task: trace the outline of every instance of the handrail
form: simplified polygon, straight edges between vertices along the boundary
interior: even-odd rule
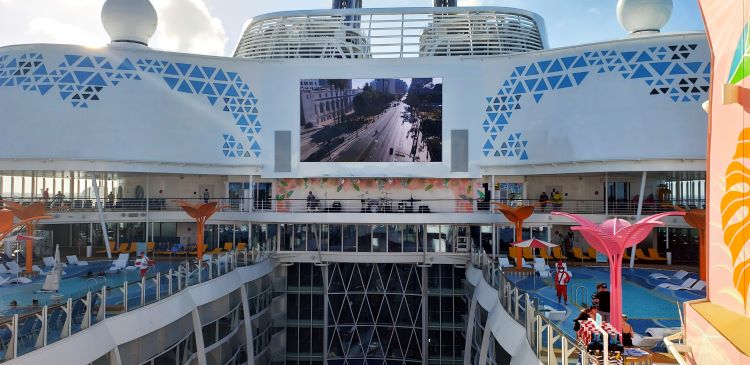
[[[236,249],[222,254],[215,260],[211,257],[202,263],[196,263],[196,275],[191,278],[189,274],[192,263],[188,261],[179,264],[176,273],[171,268],[166,272],[158,272],[134,282],[124,281],[122,285],[108,287],[105,276],[87,279],[87,291],[84,295],[67,298],[65,303],[47,305],[22,314],[18,313],[8,317],[0,318],[0,328],[6,328],[10,333],[10,337],[0,337],[0,349],[5,349],[5,355],[0,362],[11,360],[26,353],[45,347],[54,342],[84,330],[106,318],[134,310],[172,296],[190,286],[202,283],[205,279],[223,276],[237,268],[256,264],[268,258],[270,252],[251,249],[240,251]],[[105,281],[101,289],[97,288],[100,277]],[[88,285],[94,280],[94,290]],[[177,286],[172,286],[176,275]],[[204,270],[209,277],[204,278]]]
[[[663,341],[668,351],[675,359],[679,365],[691,365],[691,363],[685,360],[685,359],[682,355],[682,353],[692,352],[690,346],[680,343],[674,343],[677,342],[684,342],[684,336],[683,332],[678,332],[671,335],[664,337]]]
[[[471,257],[471,264],[482,270],[484,280],[494,288],[498,290],[498,301],[510,316],[526,329],[526,338],[529,345],[536,354],[541,363],[547,365],[561,365],[570,363],[577,360],[583,365],[597,364],[595,357],[588,353],[585,347],[550,320],[540,313],[539,303],[534,301],[529,293],[518,287],[508,278],[499,266],[497,261],[492,259],[483,251],[476,252],[472,248]]]

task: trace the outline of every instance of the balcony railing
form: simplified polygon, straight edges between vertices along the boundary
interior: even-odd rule
[[[440,8],[426,7],[422,8],[391,8],[312,10],[273,13],[256,17],[246,27],[234,53],[235,57],[259,59],[316,58],[392,58],[452,56],[501,55],[542,50],[546,45],[543,21],[538,15],[524,10],[499,7],[462,7]]]
[[[107,286],[104,276],[90,279],[90,285],[85,292],[71,295],[60,304],[46,305],[37,308],[29,307],[19,309],[17,314],[0,318],[0,362],[11,360],[30,352],[40,349],[88,328],[110,317],[129,312],[177,294],[189,287],[224,275],[239,267],[254,265],[268,258],[268,253],[251,250],[233,250],[216,256],[207,255],[199,268],[197,262],[185,261],[173,269],[163,272],[157,272],[144,276],[140,281],[132,282],[125,281],[121,286]],[[60,285],[66,285],[64,279]]]
[[[532,295],[516,286],[502,271],[497,262],[483,252],[472,252],[471,264],[482,270],[484,280],[498,291],[498,300],[507,313],[526,330],[526,339],[528,344],[535,353],[541,364],[548,365],[562,365],[575,364],[588,365],[599,364],[593,356],[588,354],[585,347],[567,334],[553,322],[543,315],[538,302],[534,300]]]
[[[548,202],[542,203],[536,200],[524,199],[502,199],[487,201],[479,199],[420,199],[403,197],[401,198],[355,199],[274,199],[258,200],[239,198],[204,199],[200,198],[121,198],[103,201],[103,210],[108,212],[127,211],[182,211],[178,201],[185,201],[192,204],[200,204],[206,202],[218,202],[222,212],[320,213],[424,213],[475,213],[484,214],[497,213],[494,202],[511,206],[532,205],[536,207],[535,213],[540,214],[558,211],[581,214],[602,214],[622,216],[626,215],[633,216],[637,214],[638,201],[611,201],[605,204],[604,200],[564,200],[559,203]],[[35,198],[8,199],[24,205],[36,202],[44,202],[50,212],[96,212],[97,208],[94,199],[80,199],[44,200]],[[673,210],[677,207],[686,210],[705,208],[705,199],[685,199],[683,200],[657,201],[644,202],[642,208],[643,215]]]

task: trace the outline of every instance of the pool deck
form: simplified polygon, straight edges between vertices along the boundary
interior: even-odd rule
[[[661,283],[679,284],[683,281],[675,280],[663,280],[651,278],[650,275],[656,273],[672,276],[676,271],[668,270],[637,267],[633,269],[623,268],[623,279],[624,285],[633,285],[632,289],[638,289],[638,294],[647,293],[657,299],[653,302],[662,302],[658,317],[650,317],[641,312],[639,316],[630,315],[628,321],[636,333],[645,336],[647,328],[668,328],[681,326],[680,317],[677,303],[681,304],[686,301],[705,298],[706,294],[705,290],[698,291],[690,290],[674,291],[657,287]],[[567,312],[562,319],[556,322],[570,337],[575,337],[573,330],[573,323],[585,303],[574,303],[575,290],[582,282],[586,283],[589,295],[595,293],[595,282],[609,282],[609,268],[605,266],[570,266],[572,279],[568,289],[569,295],[567,306],[558,302],[552,278],[541,278],[537,276],[522,276],[508,275],[508,277],[521,288],[539,300],[541,304],[547,305],[555,310]],[[628,303],[627,293],[623,294],[625,314],[629,305],[637,305],[648,298],[635,298],[632,303]],[[664,303],[675,303],[673,311],[665,310]],[[697,277],[696,273],[690,273],[688,277]]]

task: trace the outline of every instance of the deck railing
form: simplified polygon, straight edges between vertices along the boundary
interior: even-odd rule
[[[544,203],[530,199],[496,199],[488,201],[481,199],[435,199],[398,196],[382,197],[366,196],[360,199],[333,199],[323,198],[311,200],[305,199],[273,199],[257,200],[241,198],[218,198],[214,199],[192,198],[125,198],[103,201],[103,210],[107,212],[182,211],[179,202],[184,201],[193,204],[201,204],[207,202],[218,202],[221,212],[289,213],[466,213],[493,214],[497,213],[494,203],[502,203],[510,206],[533,205],[537,214],[559,211],[582,214],[637,215],[638,201],[613,201],[606,203],[602,200],[566,200],[556,203],[549,201]],[[37,198],[12,198],[8,200],[25,205],[38,202],[44,202],[51,213],[78,212],[96,212],[97,208],[93,199],[44,200]],[[705,208],[705,199],[684,199],[664,201],[643,202],[642,215],[674,210],[675,206],[688,210]]]
[[[499,266],[497,260],[493,260],[484,252],[471,252],[472,264],[482,270],[484,280],[498,291],[498,300],[507,313],[526,330],[526,338],[529,345],[543,365],[562,365],[575,364],[588,365],[597,363],[594,357],[588,354],[585,348],[576,339],[571,337],[549,319],[543,315],[544,312],[530,294],[521,289],[509,279]]]
[[[240,267],[253,265],[268,258],[268,252],[261,252],[253,250],[233,251],[215,255],[207,255],[202,263],[185,261],[180,264],[174,269],[145,276],[141,280],[134,282],[125,281],[122,285],[106,286],[106,280],[95,280],[94,287],[89,286],[85,293],[68,297],[61,304],[47,305],[37,308],[25,308],[24,312],[0,319],[0,362],[7,361],[44,347],[88,328],[104,319],[134,310],[172,296],[191,286],[222,276]]]
[[[455,7],[443,8],[426,7],[416,8],[325,9],[282,12],[267,14],[254,18],[245,28],[234,53],[235,57],[263,59],[316,58],[400,58],[415,57],[501,55],[542,50],[546,45],[545,32],[542,18],[533,13],[518,9],[498,7]]]

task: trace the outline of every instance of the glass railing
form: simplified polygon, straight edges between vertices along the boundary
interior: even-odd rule
[[[126,198],[102,201],[102,209],[107,212],[118,211],[181,211],[180,200],[193,204],[200,204],[208,202],[218,202],[221,212],[289,213],[461,213],[480,213],[491,214],[498,213],[493,203],[499,203],[511,206],[532,205],[536,207],[535,213],[540,214],[558,211],[583,214],[636,215],[638,208],[638,200],[612,201],[606,203],[602,200],[579,200],[567,199],[557,202],[550,201],[542,202],[532,199],[497,199],[489,201],[481,199],[416,199],[411,196],[391,197],[374,197],[363,199],[281,199],[257,200],[241,198],[226,198],[208,199],[189,197],[159,198]],[[43,201],[50,213],[81,212],[96,212],[97,208],[94,199],[65,199],[61,200],[32,198],[13,198],[8,200],[24,205]],[[691,200],[643,201],[642,211],[644,215],[673,210],[677,207],[687,210],[705,208],[705,199]]]
[[[104,277],[94,278],[85,293],[62,299],[62,303],[42,306],[37,309],[24,307],[24,312],[0,318],[0,362],[7,361],[44,347],[84,330],[110,317],[129,312],[170,297],[192,286],[220,277],[240,267],[254,265],[268,258],[268,252],[253,250],[234,250],[215,255],[205,255],[202,262],[186,260],[174,268],[149,274],[137,281],[125,281],[120,285],[108,286]],[[66,285],[64,280],[60,285]]]
[[[494,260],[483,252],[472,252],[471,262],[474,267],[482,270],[484,280],[498,291],[498,300],[507,313],[518,323],[525,328],[527,343],[535,353],[541,364],[548,365],[567,365],[574,364],[589,365],[598,364],[596,358],[586,352],[586,346],[567,334],[553,322],[544,316],[538,301],[534,300],[532,295],[516,286],[499,267],[497,260]]]

